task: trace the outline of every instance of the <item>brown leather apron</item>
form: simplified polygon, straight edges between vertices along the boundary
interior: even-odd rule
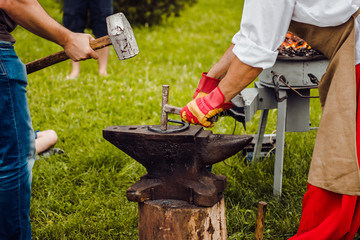
[[[351,195],[360,195],[360,172],[358,164],[356,148],[356,112],[357,108],[355,70],[355,17],[360,13],[359,9],[347,22],[339,26],[333,27],[319,27],[312,25],[296,22],[291,22],[289,30],[305,40],[315,49],[323,53],[330,61],[329,65],[326,72],[321,79],[319,87],[320,100],[323,107],[323,111],[317,135],[311,164],[308,178],[308,182],[313,185],[337,193]]]

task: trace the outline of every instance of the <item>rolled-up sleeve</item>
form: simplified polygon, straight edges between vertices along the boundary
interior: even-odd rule
[[[239,58],[239,60],[251,66],[266,69],[274,65],[278,54],[278,48],[284,40],[292,17],[295,5],[295,0],[245,0],[240,28],[240,31],[233,36],[232,43],[235,45],[233,49],[234,54]]]

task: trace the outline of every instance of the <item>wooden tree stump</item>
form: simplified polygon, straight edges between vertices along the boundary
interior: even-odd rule
[[[200,207],[192,205],[185,201],[177,200],[155,200],[139,203],[139,214],[138,219],[139,229],[139,240],[205,240],[210,239],[223,240],[227,240],[227,235],[224,198],[220,198],[222,199],[212,207]]]

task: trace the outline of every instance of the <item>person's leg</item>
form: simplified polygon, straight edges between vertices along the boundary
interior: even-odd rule
[[[72,60],[71,59],[71,63],[72,69],[70,73],[67,77],[67,79],[74,79],[78,77],[80,73],[80,62],[76,62]]]
[[[99,54],[98,63],[98,71],[100,76],[106,76],[108,75],[107,70],[108,61],[109,55],[109,47],[107,47],[97,50],[98,56]]]
[[[344,240],[352,240],[359,228],[360,224],[360,200],[358,196],[352,196],[333,193],[316,187],[309,184],[308,189],[304,196],[303,203],[302,215],[299,227],[298,232],[291,240],[310,240],[315,239],[319,240],[323,239]],[[357,100],[359,109],[360,70],[360,65],[356,66]],[[357,114],[356,139],[357,145],[360,145],[360,112],[358,109]],[[357,148],[358,161],[360,161],[360,148],[358,147]]]
[[[63,19],[63,25],[70,30],[74,32],[84,32],[88,19],[88,7],[89,1],[87,0],[64,0]],[[79,76],[80,72],[80,62],[77,62],[71,61],[72,68],[71,72],[67,77],[67,78],[72,79],[76,78]]]
[[[113,0],[92,0],[89,5],[91,27],[94,35],[97,38],[107,35],[106,17],[113,13]],[[109,54],[109,47],[107,47],[97,51],[99,55],[98,63],[99,75],[103,76],[107,76],[107,69]]]
[[[88,0],[64,0],[63,17],[63,26],[74,32],[83,32],[86,26],[88,17]]]
[[[325,190],[311,185],[309,185],[303,200],[303,206],[302,215],[297,235],[291,238],[291,240],[309,240],[313,239],[322,240],[332,239],[335,240],[346,239],[345,236],[347,236],[353,224],[353,218],[358,214],[357,201],[357,197],[355,196],[344,195],[331,192]]]
[[[43,152],[51,147],[56,143],[58,138],[56,132],[53,130],[43,130],[45,131],[41,131],[37,132],[37,138],[35,139],[36,153],[38,154]]]
[[[31,172],[35,157],[35,140],[26,95],[27,77],[25,67],[17,57],[11,45],[2,42],[0,45],[0,239],[23,239],[27,240],[31,239],[31,228],[29,216],[30,208],[31,186]]]

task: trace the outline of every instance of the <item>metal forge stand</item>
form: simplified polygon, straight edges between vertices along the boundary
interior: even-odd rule
[[[133,158],[145,167],[148,173],[127,189],[127,199],[139,203],[139,240],[156,239],[160,240],[207,239],[227,239],[223,192],[226,187],[226,176],[216,175],[207,170],[206,166],[222,161],[238,152],[250,143],[253,137],[246,135],[237,135],[215,134],[198,126],[181,126],[171,125],[167,126],[167,113],[179,110],[167,104],[169,92],[164,89],[162,115],[166,117],[160,126],[111,126],[103,130],[104,138]]]
[[[268,115],[270,109],[277,109],[276,147],[274,169],[274,176],[273,191],[274,195],[280,197],[282,192],[282,179],[284,155],[285,136],[285,132],[307,132],[311,129],[310,124],[310,89],[318,88],[318,79],[320,79],[326,70],[328,63],[328,59],[315,59],[311,61],[305,61],[304,58],[292,58],[292,60],[278,60],[272,68],[264,70],[258,78],[259,81],[255,82],[255,88],[249,88],[245,89],[231,101],[235,104],[234,108],[230,110],[230,115],[240,122],[249,122],[257,111],[261,110],[260,120],[257,133],[255,136],[255,144],[253,158],[253,163],[258,160],[262,146]]]

